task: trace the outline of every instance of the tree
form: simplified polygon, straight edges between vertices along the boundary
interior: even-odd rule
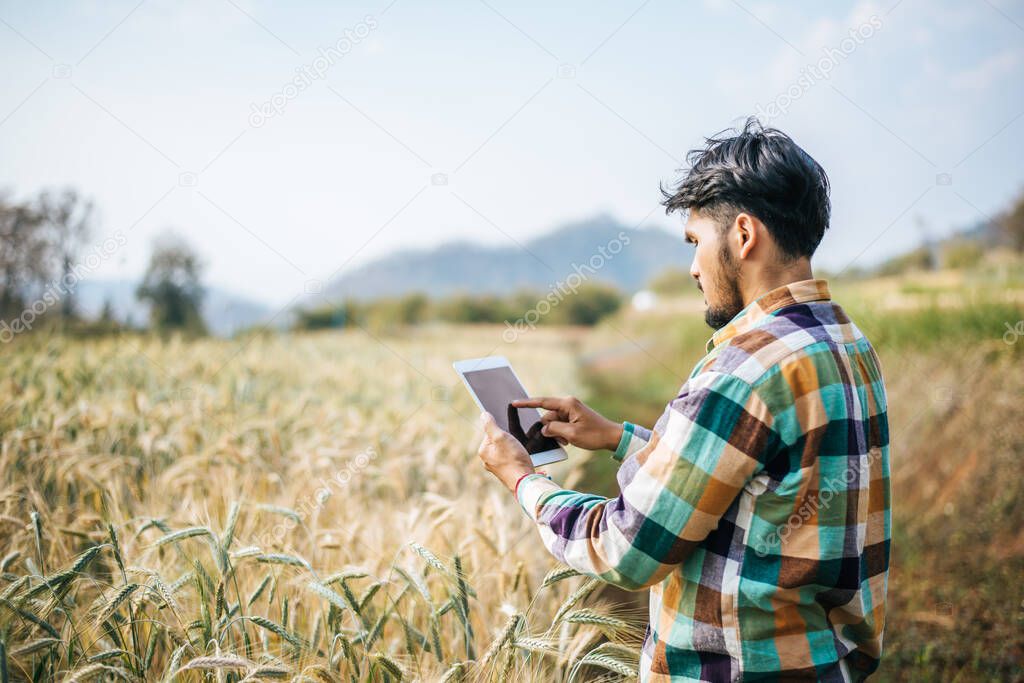
[[[115,311],[111,300],[108,296],[104,301],[99,318],[99,322],[104,325],[113,326],[117,323]]]
[[[999,222],[1014,249],[1020,252],[1024,252],[1024,192],[1016,200],[1013,205],[1006,213]]]
[[[52,258],[55,262],[52,267],[54,271],[58,272],[67,291],[63,291],[61,302],[61,316],[66,320],[74,317],[74,288],[72,283],[77,282],[72,277],[74,264],[89,239],[91,232],[91,220],[94,206],[92,200],[82,200],[73,189],[67,188],[57,196],[45,190],[38,198],[38,212],[45,225]]]
[[[150,262],[142,282],[136,291],[137,299],[149,303],[151,327],[160,331],[178,330],[198,334],[205,334],[205,325],[200,314],[204,292],[200,279],[203,266],[198,255],[189,244],[179,237],[172,234],[166,234],[155,242]]]
[[[46,309],[60,302],[63,317],[68,318],[73,315],[72,289],[77,280],[74,265],[91,232],[92,201],[83,200],[73,189],[66,189],[57,194],[45,190],[34,201],[14,202],[0,194],[0,314],[6,317],[23,316],[31,306],[34,317],[46,314]],[[43,303],[43,313],[37,309]]]
[[[36,209],[28,204],[11,202],[6,196],[0,195],[0,314],[5,318],[19,316],[24,309],[29,296],[43,287],[49,276],[48,261],[49,246],[43,226],[42,217]]]

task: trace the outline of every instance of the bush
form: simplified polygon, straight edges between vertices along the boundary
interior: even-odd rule
[[[315,330],[345,327],[357,321],[362,312],[356,302],[346,301],[340,304],[323,306],[313,309],[299,311],[293,327],[298,330]]]
[[[375,329],[384,329],[399,326],[418,324],[426,320],[428,313],[429,299],[421,293],[413,293],[400,298],[390,299],[384,299],[365,304],[365,323]]]
[[[367,302],[346,301],[340,304],[324,306],[299,312],[293,327],[297,330],[310,330],[343,328],[354,324],[380,330],[403,325],[415,325],[431,320],[462,324],[514,322],[536,308],[546,296],[524,290],[508,296],[459,294],[431,302],[425,294],[415,293],[400,298],[384,299]],[[615,288],[601,284],[588,284],[554,303],[550,302],[550,311],[539,317],[539,321],[551,324],[592,325],[620,308],[623,298]]]
[[[974,242],[958,240],[946,245],[942,252],[942,259],[943,267],[953,269],[971,268],[977,266],[981,261],[984,256],[984,251],[980,245]]]
[[[883,263],[878,270],[878,275],[885,276],[897,275],[913,271],[927,271],[934,270],[936,266],[934,255],[930,247],[924,246],[890,259]]]
[[[477,296],[462,294],[440,300],[435,307],[435,314],[438,319],[448,322],[459,323],[498,323],[508,319],[513,319],[517,316],[508,302],[496,296],[490,295],[481,295]]]
[[[667,295],[677,294],[690,292],[695,290],[695,283],[692,277],[687,270],[680,268],[670,268],[663,271],[650,281],[648,288],[658,294]]]
[[[622,306],[622,297],[619,291],[612,286],[601,284],[587,284],[578,289],[575,294],[569,294],[556,306],[552,307],[548,320],[553,323],[590,326],[594,325],[602,319],[616,312]]]

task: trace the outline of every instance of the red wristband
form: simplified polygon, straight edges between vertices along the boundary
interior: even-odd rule
[[[516,482],[514,489],[514,495],[518,498],[518,488],[523,479],[536,473],[534,472],[527,472],[519,477]]]

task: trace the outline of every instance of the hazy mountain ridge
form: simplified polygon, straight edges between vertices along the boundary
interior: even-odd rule
[[[655,275],[669,267],[688,267],[693,249],[677,235],[660,228],[633,229],[605,215],[570,224],[517,245],[510,237],[507,246],[486,246],[464,241],[448,243],[432,249],[406,250],[379,259],[345,272],[326,285],[324,294],[329,299],[373,299],[420,292],[436,297],[458,293],[499,294],[525,289],[546,290],[576,272],[590,280],[610,283],[627,292],[637,291]]]

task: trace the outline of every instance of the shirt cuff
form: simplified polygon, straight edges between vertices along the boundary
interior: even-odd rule
[[[647,445],[651,437],[651,432],[647,429],[629,422],[623,422],[623,433],[618,446],[613,455],[614,460],[621,461],[633,455]]]
[[[537,522],[537,506],[540,499],[544,494],[554,491],[558,491],[561,487],[556,484],[547,476],[537,473],[533,473],[520,480],[516,489],[516,495],[518,502],[530,518]]]

